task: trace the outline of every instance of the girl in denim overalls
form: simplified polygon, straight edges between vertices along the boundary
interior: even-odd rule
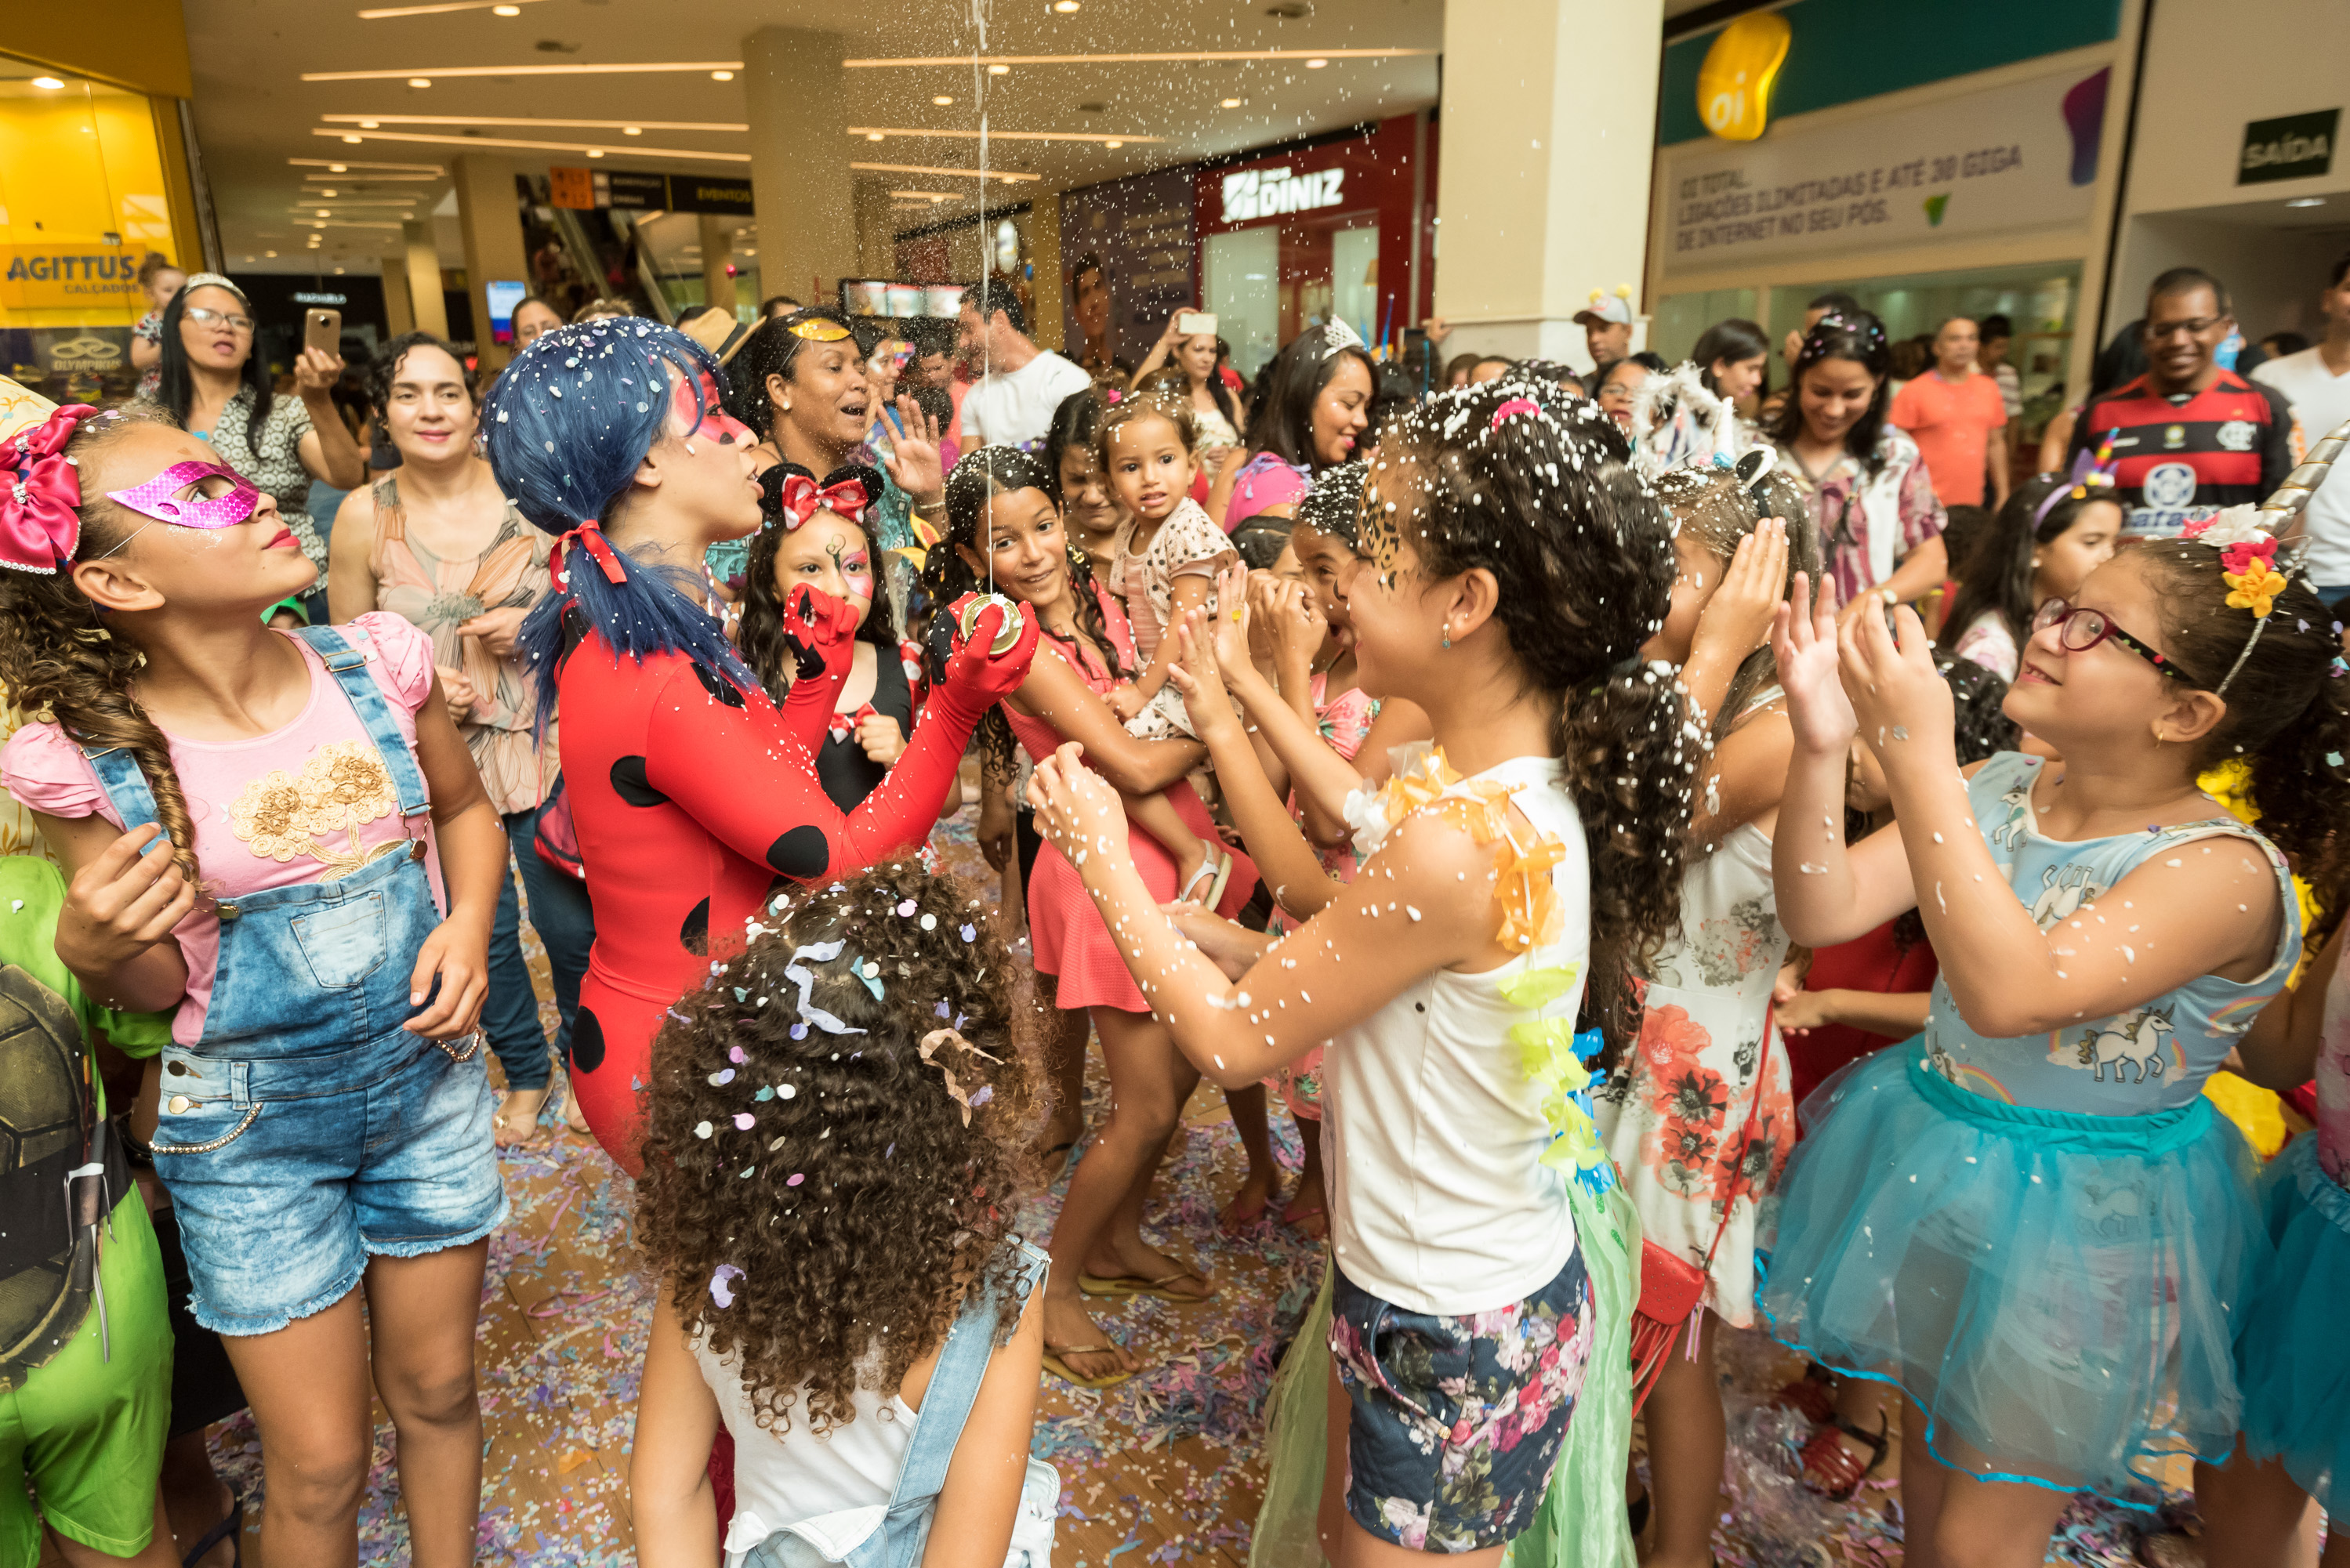
[[[260,1428],[268,1491],[263,1545],[273,1562],[349,1561],[369,1458],[370,1373],[396,1428],[418,1564],[471,1562],[482,1446],[471,1355],[489,1230],[504,1215],[476,1022],[485,987],[485,945],[505,859],[504,837],[443,701],[422,633],[390,615],[283,636],[260,618],[317,576],[267,496],[218,463],[203,443],[168,426],[70,408],[0,452],[0,680],[36,719],[11,738],[0,766],[72,877],[57,951],[97,999],[130,1011],[175,1010],[173,1035],[142,1106],[159,1172],[180,1214],[197,1321],[223,1334]],[[373,1355],[356,1293],[367,1287]]]

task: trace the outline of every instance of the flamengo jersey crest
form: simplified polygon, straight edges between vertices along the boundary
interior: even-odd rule
[[[1222,178],[1222,222],[1238,223],[1294,212],[1340,205],[1345,169],[1336,168],[1301,174],[1284,167],[1235,171]]]

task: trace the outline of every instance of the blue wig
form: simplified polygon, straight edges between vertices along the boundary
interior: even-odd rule
[[[500,487],[536,527],[559,535],[602,518],[629,487],[639,463],[661,437],[671,410],[671,371],[688,377],[705,371],[723,384],[723,374],[708,349],[671,327],[631,317],[557,327],[531,343],[499,376],[484,406],[488,457]],[[649,566],[613,548],[624,580],[615,585],[584,549],[566,551],[567,587],[549,593],[525,620],[518,643],[537,674],[539,727],[554,713],[565,646],[565,617],[575,605],[619,657],[681,651],[704,670],[746,691],[759,689],[714,617],[680,589],[692,579],[679,568]]]

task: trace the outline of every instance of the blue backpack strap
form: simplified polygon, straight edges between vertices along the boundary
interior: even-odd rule
[[[294,628],[292,633],[318,655],[343,691],[381,757],[397,796],[399,814],[405,819],[429,809],[429,794],[409,742],[400,730],[380,687],[365,668],[370,655],[352,646],[338,628],[328,626]]]
[[[950,1464],[993,1353],[998,1304],[994,1292],[984,1288],[972,1291],[942,1347],[923,1397],[919,1417],[889,1509],[893,1526],[903,1515],[918,1511],[926,1516],[945,1483]],[[1024,1303],[1042,1285],[1050,1262],[1045,1254],[1015,1238],[1021,1270],[1012,1288]]]
[[[83,745],[79,748],[122,821],[125,832],[159,820],[155,802],[143,771],[128,748]],[[150,843],[142,853],[172,847],[168,834],[160,835]]]

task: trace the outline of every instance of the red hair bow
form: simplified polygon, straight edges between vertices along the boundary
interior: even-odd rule
[[[568,590],[568,558],[570,548],[576,544],[598,566],[607,580],[615,586],[625,583],[625,575],[617,556],[596,519],[589,519],[557,538],[551,559],[551,576],[556,587]]]
[[[795,473],[785,476],[779,490],[779,513],[786,531],[797,530],[819,511],[829,511],[859,526],[869,502],[865,485],[850,479],[824,488],[804,474]]]
[[[0,447],[0,566],[42,575],[54,575],[64,562],[70,561],[78,544],[80,491],[78,470],[60,453],[83,420],[98,412],[89,405],[71,405],[56,410],[44,423],[20,431]]]

